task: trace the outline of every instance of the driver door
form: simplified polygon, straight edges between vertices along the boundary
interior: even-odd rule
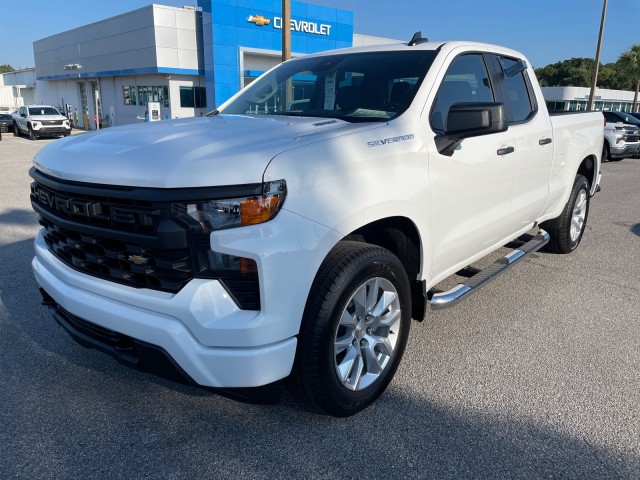
[[[512,204],[516,167],[511,133],[508,131],[464,139],[451,156],[443,156],[436,150],[434,141],[429,144],[429,167],[432,190],[434,228],[432,234],[433,248],[432,279],[453,267],[460,268],[465,266],[470,258],[493,247],[518,229],[513,220],[513,208]],[[445,132],[448,109],[455,103],[482,102],[496,102],[496,95],[487,66],[488,57],[480,53],[465,53],[454,58],[448,67],[432,103],[429,116],[429,123],[434,135]]]

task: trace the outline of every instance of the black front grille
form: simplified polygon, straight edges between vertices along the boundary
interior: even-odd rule
[[[157,289],[177,293],[193,276],[190,249],[146,249],[139,246],[112,239],[100,238],[57,226],[46,218],[42,218],[40,223],[45,227],[44,238],[51,252],[64,263],[82,272],[98,277],[136,287]]]
[[[260,310],[259,282],[257,272],[246,274],[239,272],[220,272],[214,276],[204,273],[210,250],[209,233],[203,232],[200,224],[186,215],[187,204],[203,199],[224,198],[253,195],[260,191],[261,185],[179,189],[156,189],[137,187],[119,187],[89,184],[59,180],[31,168],[30,175],[36,180],[31,186],[31,204],[40,217],[40,222],[44,229],[44,239],[50,251],[66,265],[83,273],[136,288],[147,288],[176,293],[195,277],[219,279],[241,309]]]
[[[46,126],[52,126],[54,125],[59,126],[63,124],[63,120],[45,120],[41,122],[41,123]]]
[[[638,135],[625,135],[625,141],[628,142],[636,142],[640,141],[640,136]]]

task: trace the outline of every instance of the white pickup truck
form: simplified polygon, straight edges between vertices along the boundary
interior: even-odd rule
[[[13,132],[16,137],[22,133],[28,135],[31,140],[36,140],[40,137],[49,136],[68,136],[71,132],[71,128],[70,121],[64,116],[54,107],[46,105],[30,105],[20,107],[18,111],[13,114]]]
[[[282,379],[306,400],[333,415],[346,416],[364,409],[385,390],[399,365],[413,319],[421,322],[430,311],[454,305],[544,244],[551,252],[570,253],[578,247],[584,232],[591,198],[599,188],[603,127],[602,113],[549,116],[532,68],[521,53],[497,46],[464,42],[432,43],[416,37],[406,44],[332,51],[291,60],[271,70],[207,116],[110,129],[52,143],[35,155],[30,199],[41,220],[32,266],[44,300],[58,321],[80,344],[108,352],[124,364],[203,386],[229,388],[272,385]],[[516,240],[516,247],[485,270],[474,269],[473,263]],[[455,275],[456,287],[444,289],[437,286]]]

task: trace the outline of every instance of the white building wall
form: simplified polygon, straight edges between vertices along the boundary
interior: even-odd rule
[[[156,55],[153,16],[153,8],[150,6],[54,35],[37,41],[33,43],[36,74],[39,79],[55,76],[74,75],[79,72],[65,70],[64,65],[77,64],[83,66],[79,71],[83,74],[95,74],[100,72],[156,66]]]
[[[0,113],[13,112],[23,105],[35,103],[35,98],[34,93],[36,85],[35,74],[35,69],[24,69],[22,70],[0,74]]]
[[[201,13],[190,7],[179,8],[160,5],[150,5],[140,9],[64,32],[34,42],[34,52],[38,90],[36,101],[65,109],[65,105],[71,105],[71,112],[77,111],[80,126],[84,128],[80,84],[84,85],[87,93],[87,110],[90,128],[95,128],[95,99],[92,86],[98,83],[102,118],[109,117],[106,126],[119,125],[144,121],[146,105],[125,105],[123,87],[165,87],[169,89],[170,107],[161,106],[162,118],[200,115],[204,109],[180,108],[180,86],[204,86],[204,77],[198,77],[204,66],[202,43]]]
[[[388,44],[406,43],[409,40],[399,40],[381,37],[371,36],[367,35],[353,34],[353,47],[361,47]]]
[[[560,103],[564,103],[564,109],[571,110],[585,110],[588,104],[590,93],[590,88],[584,87],[541,87],[544,98],[546,102],[556,102],[556,108]],[[595,95],[595,110],[630,111],[633,101],[635,92],[597,88]]]

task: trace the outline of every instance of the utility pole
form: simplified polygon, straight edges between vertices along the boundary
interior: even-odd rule
[[[291,59],[291,25],[290,4],[290,0],[282,0],[282,63],[290,59]],[[287,111],[294,97],[293,94],[293,88],[292,79],[285,80],[286,81],[284,98],[281,98],[281,107],[283,111]]]
[[[588,106],[588,110],[593,110],[594,108],[595,91],[596,89],[599,70],[600,57],[601,47],[605,21],[608,0],[603,0],[603,7],[596,53],[595,62],[594,68],[592,76],[592,81],[590,94]]]
[[[290,0],[282,0],[282,62],[288,61],[291,57],[291,25],[290,4]]]

